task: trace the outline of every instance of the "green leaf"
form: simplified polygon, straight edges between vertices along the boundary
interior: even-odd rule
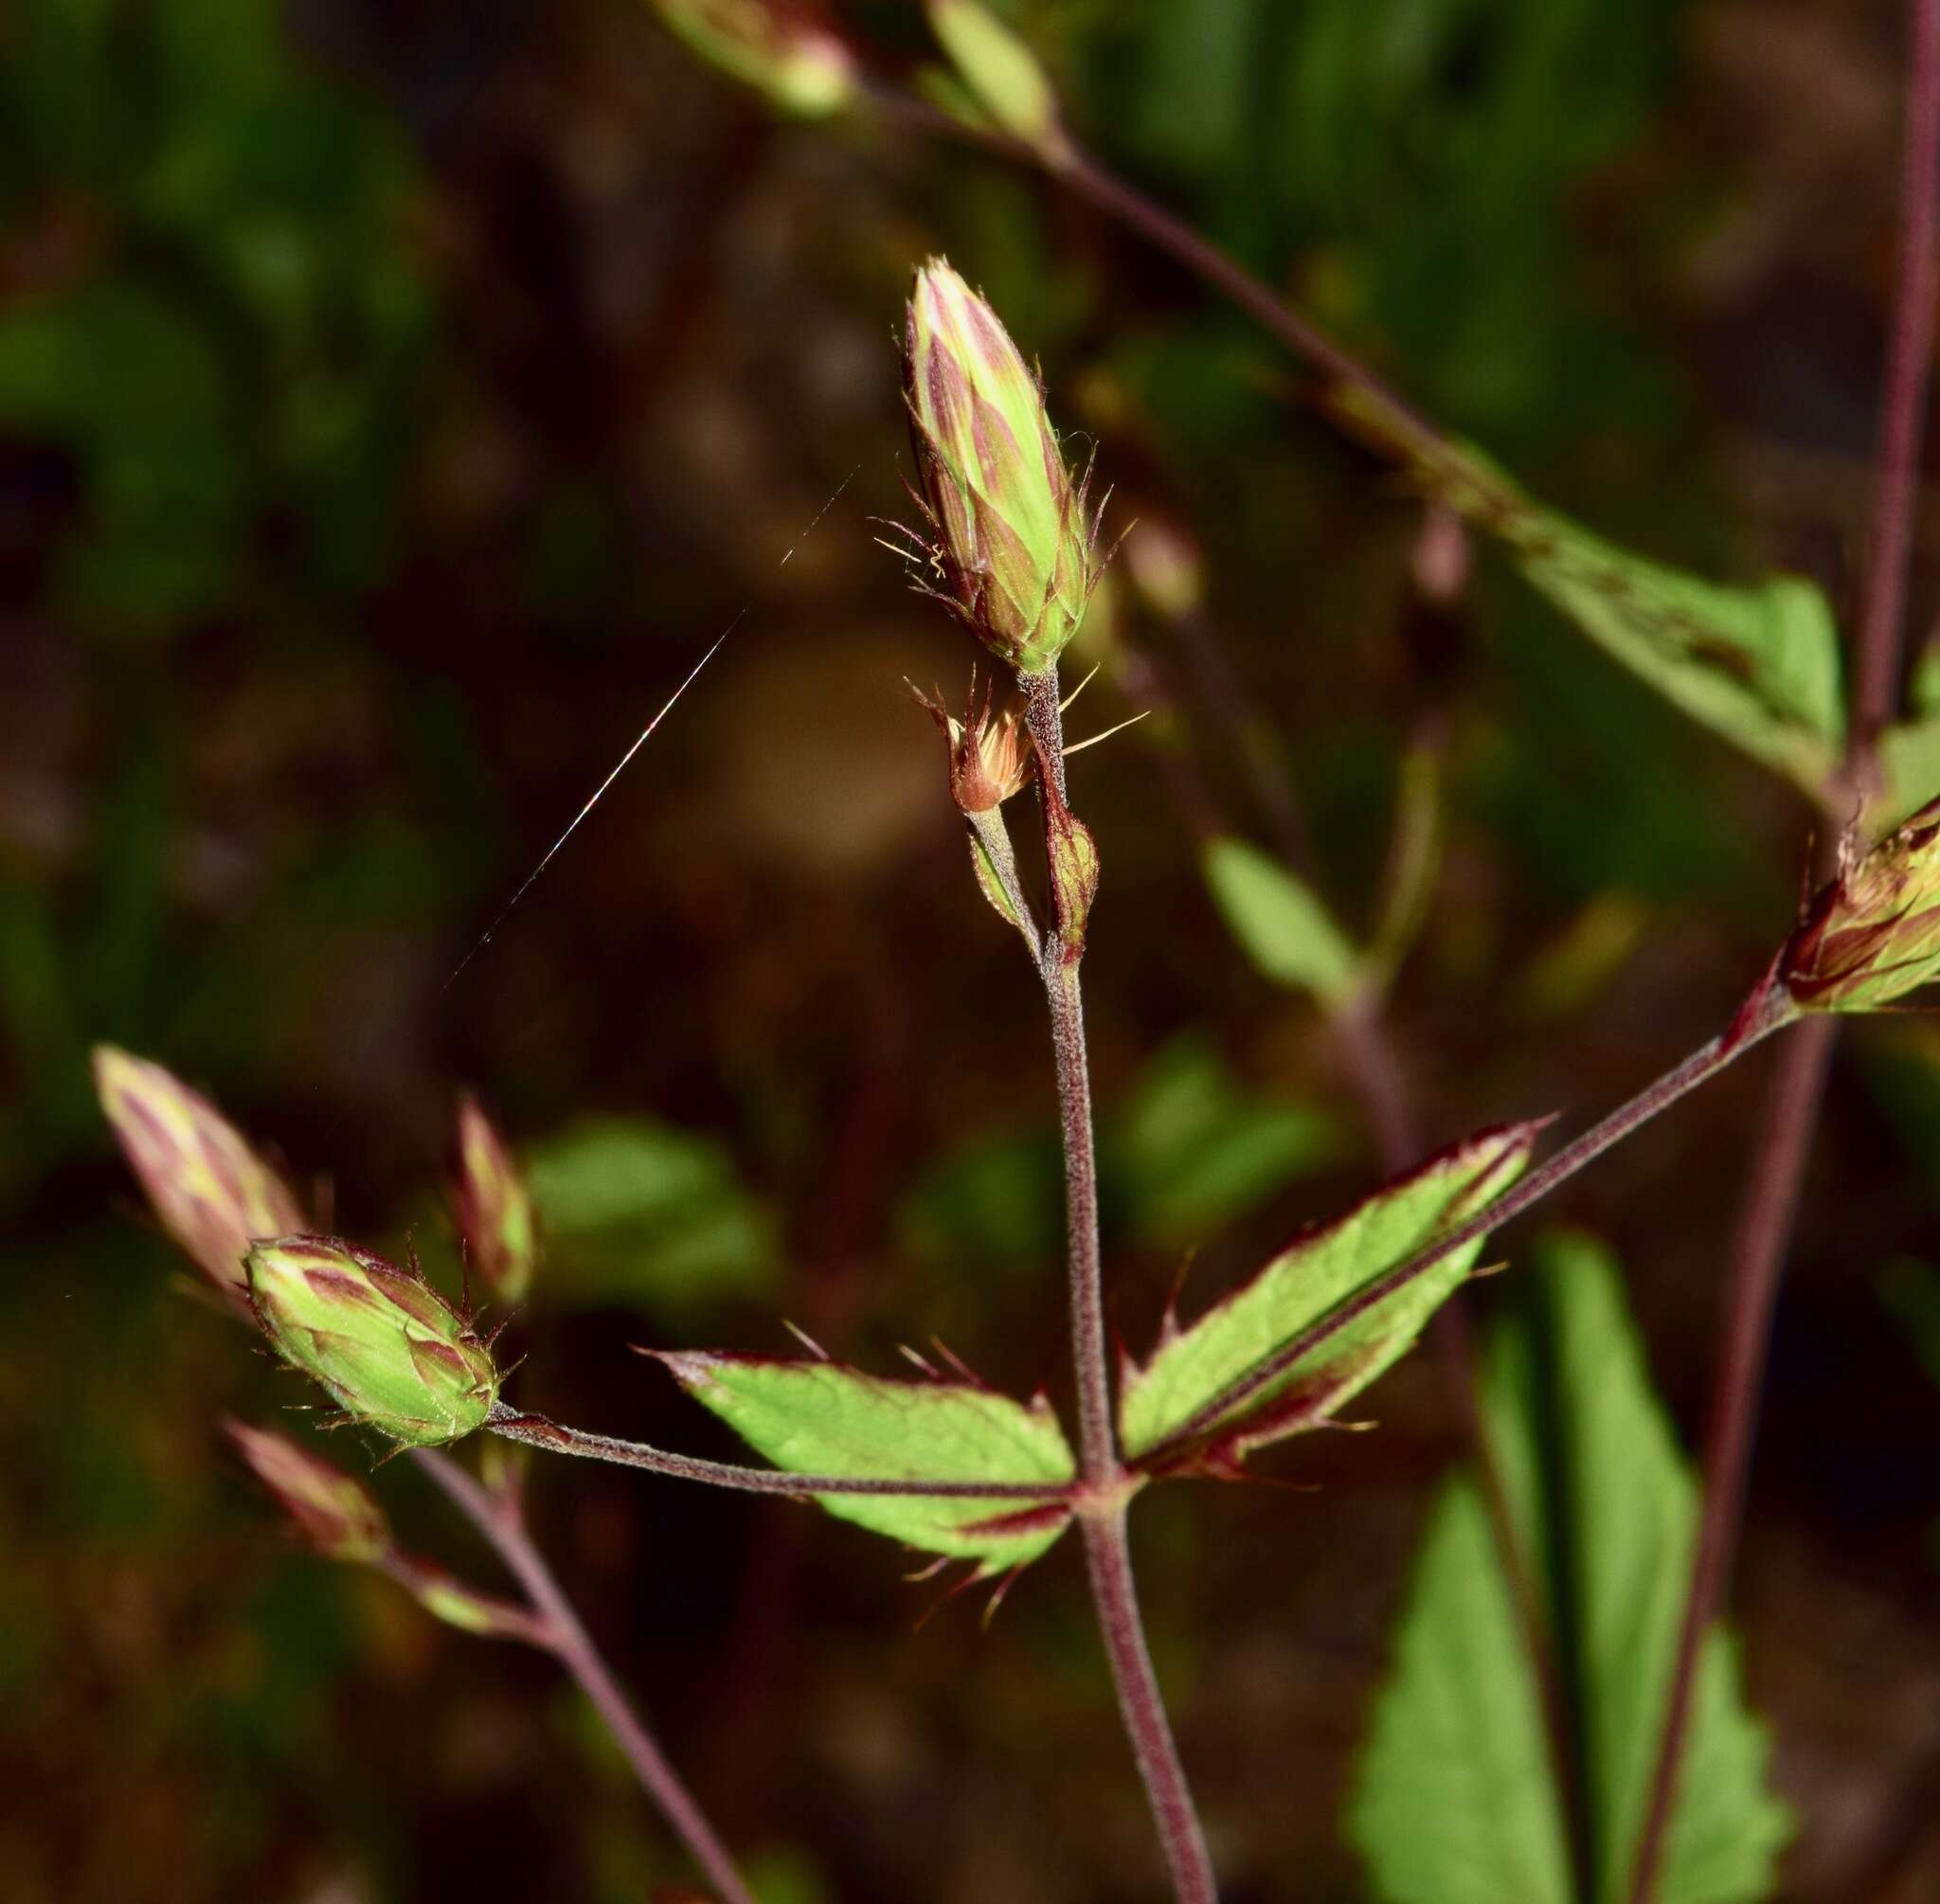
[[[1482,1406],[1510,1515],[1556,1658],[1580,1760],[1592,1904],[1626,1900],[1661,1732],[1697,1520],[1697,1491],[1649,1380],[1612,1258],[1588,1237],[1548,1238],[1518,1309],[1496,1329],[1485,1362]],[[1501,1898],[1571,1904],[1563,1818],[1541,1726],[1538,1685],[1519,1638],[1514,1602],[1477,1485],[1465,1473],[1448,1484],[1435,1511],[1349,1813],[1349,1829],[1391,1904],[1464,1904]],[[1708,1639],[1700,1660],[1688,1743],[1656,1895],[1659,1904],[1748,1904],[1769,1894],[1789,1815],[1766,1788],[1767,1736],[1742,1706],[1734,1651],[1721,1629]]]
[[[1202,854],[1202,871],[1228,928],[1255,967],[1273,983],[1311,993],[1324,1004],[1337,1004],[1352,993],[1357,981],[1357,953],[1310,889],[1278,860],[1241,839],[1224,835],[1210,842]]]
[[[1422,1547],[1407,1613],[1396,1636],[1392,1677],[1379,1705],[1348,1814],[1347,1830],[1374,1871],[1377,1897],[1393,1904],[1575,1904],[1561,1811],[1555,1802],[1538,1691],[1527,1665],[1513,1603],[1504,1590],[1488,1518],[1477,1489],[1465,1478],[1444,1491]]]
[[[585,1307],[618,1302],[680,1319],[724,1298],[759,1294],[772,1284],[777,1261],[773,1219],[742,1182],[726,1149],[711,1140],[653,1121],[611,1119],[583,1122],[525,1154],[526,1178],[548,1250],[547,1302]]]
[[[726,1422],[780,1468],[806,1475],[1013,1483],[1067,1482],[1076,1473],[1072,1456],[1053,1411],[1041,1392],[1024,1404],[971,1382],[883,1379],[828,1361],[788,1360],[702,1352],[666,1352],[657,1356],[688,1392]],[[817,1497],[830,1513],[919,1548],[979,1562],[979,1576],[1015,1568],[1038,1557],[1056,1540],[1069,1518],[1062,1503],[841,1494]]]
[[[1171,1042],[1147,1064],[1126,1100],[1108,1113],[1100,1133],[1100,1163],[1110,1227],[1147,1246],[1174,1249],[1198,1241],[1259,1207],[1294,1178],[1336,1160],[1341,1149],[1339,1126],[1330,1114],[1306,1100],[1249,1095],[1207,1039],[1187,1033]]]
[[[973,98],[993,124],[1033,147],[1055,143],[1058,127],[1055,95],[1046,75],[1026,43],[979,0],[927,0],[927,10],[933,31]]]
[[[1361,391],[1336,393],[1335,407],[1345,425],[1406,466],[1423,490],[1503,542],[1529,583],[1611,655],[1688,714],[1817,796],[1841,759],[1845,727],[1836,627],[1822,591],[1803,578],[1775,575],[1751,587],[1716,584],[1625,550],[1529,497],[1478,448],[1438,439],[1409,417]]]
[[[1147,1364],[1128,1367],[1119,1402],[1123,1442],[1132,1460],[1158,1454],[1160,1466],[1229,1467],[1250,1448],[1315,1426],[1372,1381],[1411,1346],[1429,1315],[1471,1269],[1484,1239],[1478,1237],[1355,1316],[1349,1306],[1384,1274],[1406,1264],[1443,1231],[1500,1194],[1521,1172],[1537,1127],[1524,1124],[1489,1130],[1439,1154],[1413,1173],[1392,1181],[1340,1219],[1305,1231],[1243,1286],[1181,1333],[1171,1324]],[[1221,1410],[1215,1404],[1251,1373],[1332,1315],[1343,1321],[1259,1389]]]

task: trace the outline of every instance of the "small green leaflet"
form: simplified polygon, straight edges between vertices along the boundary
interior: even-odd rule
[[[1422,489],[1505,544],[1528,581],[1604,648],[1680,709],[1813,794],[1821,795],[1842,754],[1845,725],[1836,627],[1822,591],[1803,578],[1777,575],[1752,587],[1715,584],[1625,550],[1530,498],[1478,448],[1432,437],[1407,415],[1358,390],[1336,392],[1332,407],[1348,429],[1405,466]]]
[[[1202,869],[1212,897],[1231,935],[1260,973],[1276,984],[1311,993],[1324,1004],[1337,1004],[1353,993],[1358,979],[1358,955],[1308,887],[1279,861],[1242,839],[1225,835],[1212,840],[1202,852]]]
[[[1440,1232],[1502,1192],[1523,1169],[1537,1126],[1522,1123],[1483,1132],[1435,1156],[1410,1175],[1393,1180],[1341,1218],[1302,1233],[1239,1289],[1181,1332],[1170,1322],[1149,1362],[1125,1369],[1120,1406],[1121,1433],[1127,1457],[1163,1468],[1228,1469],[1250,1448],[1315,1426],[1376,1377],[1412,1344],[1426,1320],[1472,1268],[1484,1240],[1478,1237],[1326,1335],[1262,1388],[1224,1411],[1214,1411],[1221,1396],[1278,1352],[1349,1307],[1366,1287],[1421,1252]]]
[[[1518,1309],[1495,1330],[1484,1363],[1483,1410],[1509,1511],[1558,1666],[1581,1765],[1591,1904],[1626,1904],[1658,1746],[1697,1518],[1697,1491],[1652,1391],[1612,1258],[1588,1237],[1548,1238]],[[1433,1514],[1346,1823],[1388,1904],[1577,1904],[1540,1699],[1488,1517],[1476,1483],[1464,1473],[1446,1486]],[[1720,1630],[1702,1652],[1683,1768],[1655,1895],[1658,1904],[1747,1904],[1769,1895],[1790,1819],[1767,1787],[1765,1730],[1743,1709],[1734,1648]]]
[[[831,1362],[694,1352],[665,1352],[656,1356],[685,1389],[782,1470],[827,1476],[1011,1483],[1068,1482],[1076,1474],[1073,1458],[1053,1412],[1041,1393],[1025,1404],[970,1382],[885,1379]],[[825,1495],[817,1498],[829,1512],[910,1545],[979,1563],[979,1576],[1034,1561],[1057,1539],[1069,1517],[1060,1502],[890,1496]]]

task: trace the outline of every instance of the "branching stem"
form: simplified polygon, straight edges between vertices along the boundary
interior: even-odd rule
[[[1066,1174],[1070,1315],[1079,1408],[1081,1474],[1093,1498],[1079,1513],[1091,1591],[1122,1712],[1179,1904],[1214,1904],[1216,1890],[1210,1855],[1150,1659],[1136,1594],[1124,1518],[1126,1476],[1115,1437],[1104,1305],[1095,1149],[1078,963],[1055,929],[1045,934],[1039,964],[1050,1010]],[[1056,670],[1022,677],[1028,723],[1041,767],[1052,783],[1042,791],[1049,851],[1055,852],[1055,818],[1066,803],[1062,714]]]
[[[754,1904],[753,1896],[722,1841],[604,1662],[528,1532],[515,1497],[492,1493],[456,1462],[436,1450],[417,1449],[412,1457],[495,1550],[527,1595],[538,1624],[538,1642],[558,1660],[590,1700],[645,1791],[724,1904]]]
[[[1259,1363],[1191,1416],[1145,1458],[1157,1464],[1166,1452],[1188,1443],[1277,1379],[1288,1368],[1459,1248],[1500,1227],[1536,1203],[1614,1144],[1727,1066],[1763,1037],[1790,1022],[1797,1014],[1781,989],[1774,987],[1751,1021],[1708,1042],[1485,1207],[1445,1232],[1426,1249],[1372,1283]]]

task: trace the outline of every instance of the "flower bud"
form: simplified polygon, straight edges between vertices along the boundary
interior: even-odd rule
[[[304,1216],[288,1187],[209,1102],[159,1066],[105,1044],[94,1051],[93,1068],[99,1103],[163,1226],[216,1286],[240,1307],[247,1304],[243,1257],[253,1240],[288,1234],[304,1227]]]
[[[1876,1010],[1940,976],[1940,801],[1935,799],[1869,851],[1859,853],[1842,849],[1838,875],[1816,897],[1779,957],[1778,977],[1795,1004],[1805,1010],[1862,1012]]]
[[[521,1302],[529,1292],[537,1259],[536,1222],[531,1197],[502,1139],[476,1100],[468,1096],[459,1103],[457,1123],[457,1174],[452,1195],[456,1219],[466,1248],[468,1266],[481,1277],[496,1299],[507,1303]]]
[[[918,703],[928,712],[947,741],[951,794],[961,812],[974,816],[995,810],[1027,785],[1032,772],[1032,747],[1018,709],[1009,709],[993,716],[987,689],[980,708],[975,698],[975,682],[961,721],[949,714],[940,701],[910,689]]]
[[[925,513],[937,540],[925,552],[945,586],[937,592],[984,645],[1022,674],[1051,670],[1082,621],[1098,571],[1083,485],[1073,486],[1044,406],[1041,387],[995,314],[942,259],[921,268],[907,311],[905,367],[906,395]]]
[[[672,30],[698,55],[732,78],[763,93],[781,110],[805,117],[823,117],[845,108],[854,97],[856,71],[850,50],[820,20],[817,9],[802,0],[656,0],[657,11]]]
[[[250,1297],[259,1321],[280,1356],[322,1385],[350,1417],[407,1445],[434,1446],[459,1438],[484,1426],[496,1404],[499,1376],[490,1352],[471,1326],[421,1277],[344,1241],[315,1236],[294,1236],[253,1246],[245,1258]]]
[[[387,1521],[377,1502],[356,1480],[281,1435],[250,1428],[233,1420],[225,1423],[225,1429],[260,1483],[288,1515],[304,1542],[322,1557],[351,1563],[373,1563],[383,1558],[392,1545]]]

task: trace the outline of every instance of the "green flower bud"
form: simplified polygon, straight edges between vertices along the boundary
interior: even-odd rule
[[[804,117],[824,117],[845,108],[854,98],[856,70],[849,50],[804,0],[654,0],[661,18],[695,53],[735,80],[763,93],[781,110]]]
[[[406,1445],[434,1446],[458,1439],[484,1426],[496,1404],[499,1376],[489,1350],[472,1327],[419,1275],[340,1240],[314,1236],[294,1236],[254,1246],[245,1257],[249,1292],[258,1320],[280,1356],[319,1383],[351,1417]]]
[[[380,1562],[392,1547],[387,1520],[376,1501],[357,1481],[283,1436],[227,1420],[224,1428],[260,1482],[286,1512],[304,1543],[323,1557],[350,1563]]]
[[[1940,799],[1918,811],[1891,835],[1864,853],[1842,853],[1839,875],[1814,898],[1804,920],[1780,954],[1777,976],[1794,1002],[1805,1010],[1858,1012],[1875,1011],[1940,976]]]
[[[457,1172],[453,1194],[455,1215],[466,1247],[468,1263],[500,1302],[516,1304],[528,1295],[538,1257],[533,1202],[504,1141],[476,1101],[467,1096],[459,1104],[457,1122]]]
[[[1041,386],[991,308],[941,259],[919,270],[906,328],[905,385],[925,510],[937,540],[923,550],[944,587],[935,591],[993,653],[1025,674],[1052,668],[1083,620],[1098,572],[1084,485],[1073,485],[1044,406]]]
[[[166,1230],[225,1296],[240,1307],[247,1306],[243,1257],[253,1240],[281,1236],[303,1229],[305,1220],[294,1194],[211,1103],[161,1067],[105,1044],[95,1049],[93,1066],[99,1099],[118,1141]]]

